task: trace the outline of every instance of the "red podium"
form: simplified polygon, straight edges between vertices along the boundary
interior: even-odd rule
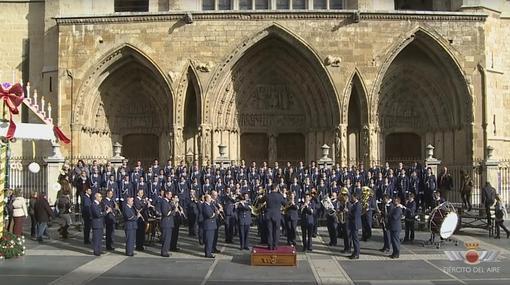
[[[251,253],[251,265],[260,266],[296,266],[297,262],[297,258],[296,249],[292,246],[281,246],[274,250],[270,250],[263,246],[253,246]]]

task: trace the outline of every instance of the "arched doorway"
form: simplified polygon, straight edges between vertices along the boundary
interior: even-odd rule
[[[435,146],[435,155],[446,163],[457,161],[469,161],[471,150],[467,143],[470,132],[468,124],[472,120],[469,114],[470,98],[462,73],[450,54],[433,38],[426,31],[418,30],[407,45],[395,56],[385,73],[381,83],[377,108],[383,152],[380,158],[387,160],[400,156],[407,156],[406,149],[394,150],[396,139],[394,134],[399,133],[398,137],[413,145],[405,146],[409,150],[414,149],[418,159],[423,159],[423,149],[417,152],[417,148],[422,148],[426,145],[431,144]]]
[[[183,133],[185,157],[189,160],[191,159],[196,160],[199,156],[199,137],[200,115],[200,107],[201,103],[198,82],[196,75],[191,67],[189,67],[187,73],[186,78],[187,85],[184,106],[184,120]]]
[[[256,35],[245,43],[231,56],[216,93],[212,91],[215,96],[211,111],[214,131],[213,145],[221,144],[228,145],[230,158],[234,160],[251,160],[250,153],[259,155],[268,154],[260,158],[272,162],[277,161],[281,162],[303,160],[308,161],[320,158],[320,146],[324,144],[332,145],[334,141],[334,132],[339,120],[339,111],[334,90],[327,73],[316,55],[301,41],[279,26],[273,26]],[[260,146],[247,141],[252,135],[256,133],[258,139],[267,143],[267,151],[261,151]],[[262,134],[267,137],[262,139]]]
[[[385,143],[385,147],[386,161],[391,162],[401,162],[408,163],[420,160],[422,158],[422,154],[421,137],[414,133],[393,133],[386,136]]]
[[[347,165],[357,165],[362,162],[367,160],[369,155],[367,131],[368,112],[367,111],[366,95],[359,74],[355,72],[350,83],[348,91],[347,128]]]
[[[88,92],[80,100],[78,104],[83,104],[80,109],[83,126],[79,140],[79,154],[82,155],[108,158],[112,156],[112,146],[114,142],[120,142],[123,146],[123,155],[131,161],[140,160],[145,162],[168,157],[170,153],[168,146],[171,117],[171,97],[168,85],[156,66],[141,53],[131,46],[125,46],[112,53],[111,57],[107,57],[110,61],[97,72],[97,77],[91,81]]]

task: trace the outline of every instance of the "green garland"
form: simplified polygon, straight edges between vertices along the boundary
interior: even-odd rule
[[[2,238],[0,238],[0,260],[4,259],[8,259],[14,257],[23,256],[25,253],[25,239],[23,236],[19,237],[8,231],[4,231]]]

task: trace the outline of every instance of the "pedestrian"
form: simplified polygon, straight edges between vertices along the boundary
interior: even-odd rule
[[[43,236],[47,228],[47,225],[53,215],[53,212],[47,200],[44,196],[45,195],[39,195],[35,204],[34,208],[34,212],[35,218],[37,222],[37,235],[36,237],[39,242],[43,242]]]
[[[26,201],[21,190],[17,189],[14,194],[15,198],[13,199],[12,206],[13,210],[12,212],[14,225],[13,229],[13,233],[18,236],[18,237],[22,235],[23,230],[23,226],[27,216],[28,216],[28,212],[26,204]]]

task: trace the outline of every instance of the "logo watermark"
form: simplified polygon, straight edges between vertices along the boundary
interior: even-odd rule
[[[479,251],[477,250],[480,244],[478,241],[472,241],[466,242],[464,244],[467,250],[465,251],[445,251],[445,255],[447,256],[450,261],[462,261],[468,266],[447,266],[443,267],[443,271],[447,273],[465,273],[470,274],[493,273],[499,273],[502,269],[498,266],[483,266],[483,263],[490,262],[500,262],[496,260],[500,253],[499,251]]]

